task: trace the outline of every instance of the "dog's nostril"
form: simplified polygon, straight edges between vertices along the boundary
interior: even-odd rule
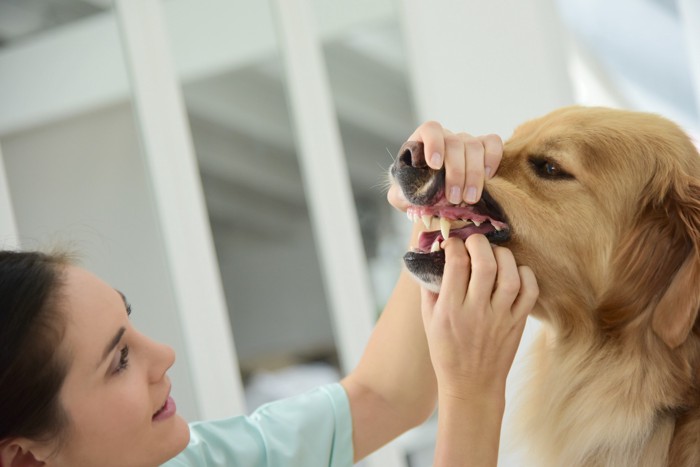
[[[412,141],[408,141],[402,145],[399,151],[398,160],[399,165],[417,168],[425,167],[427,166],[424,155],[422,142]]]
[[[403,150],[399,155],[399,162],[401,165],[408,166],[412,166],[412,155],[410,149],[407,149]]]

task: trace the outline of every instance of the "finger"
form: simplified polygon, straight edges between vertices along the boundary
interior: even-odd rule
[[[397,209],[405,212],[411,204],[409,202],[406,198],[402,190],[396,183],[392,183],[388,192],[387,193],[387,200],[393,207]]]
[[[515,319],[524,319],[534,307],[539,296],[539,287],[535,276],[532,270],[527,266],[519,266],[518,269],[521,284],[519,293],[511,309]]]
[[[437,170],[442,167],[445,157],[445,151],[444,138],[445,131],[439,123],[434,121],[427,121],[419,126],[409,138],[408,141],[418,141],[423,142],[426,162],[430,168]]]
[[[470,304],[476,307],[485,308],[489,306],[496,278],[497,270],[497,265],[492,248],[485,236],[479,234],[475,234],[468,237],[465,243],[471,262],[471,276],[467,293],[467,299]]]
[[[481,196],[483,188],[485,175],[484,160],[485,149],[481,141],[476,138],[469,138],[464,142],[466,166],[465,188],[463,194],[463,200],[470,204],[476,203]]]
[[[444,139],[446,152],[445,155],[445,166],[446,170],[445,181],[446,192],[448,201],[454,204],[459,204],[462,202],[464,189],[466,165],[465,154],[465,147],[461,138],[457,135],[447,135]]]
[[[503,155],[503,144],[502,139],[497,135],[491,134],[478,137],[484,148],[484,167],[486,179],[493,177],[499,166]]]
[[[461,239],[455,237],[446,240],[444,244],[445,258],[445,264],[441,288],[440,289],[439,300],[445,301],[449,303],[463,303],[467,292],[467,286],[470,278],[471,270],[471,262],[463,243]]]
[[[437,301],[438,295],[422,287],[420,288],[421,298],[421,311],[424,327],[426,329],[428,324],[432,319],[433,313],[436,301]]]
[[[509,249],[502,247],[493,247],[494,255],[497,265],[497,272],[495,288],[492,296],[491,303],[494,311],[510,313],[513,305],[521,289],[521,280],[518,267],[512,253]]]

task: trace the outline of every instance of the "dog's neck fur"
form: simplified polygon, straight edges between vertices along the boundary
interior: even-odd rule
[[[533,455],[532,466],[616,466],[664,466],[668,464],[667,457],[676,422],[676,413],[691,383],[685,375],[673,374],[673,363],[668,363],[669,372],[665,374],[644,371],[646,362],[639,359],[642,354],[649,359],[669,359],[668,348],[661,351],[654,346],[664,345],[652,336],[646,336],[636,344],[646,348],[631,352],[614,340],[583,338],[571,334],[564,338],[545,323],[541,334],[531,349],[533,361],[539,365],[528,370],[529,379],[521,393],[522,400],[516,417],[517,431],[522,433],[524,447]]]

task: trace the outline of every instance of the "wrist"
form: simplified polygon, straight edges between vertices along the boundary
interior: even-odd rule
[[[477,380],[474,378],[440,378],[438,375],[438,396],[453,399],[495,401],[504,400],[505,394],[506,380],[501,378],[481,378]]]
[[[438,388],[438,407],[447,407],[462,411],[476,411],[487,410],[491,412],[503,412],[505,408],[505,396],[504,392],[479,390],[469,390],[451,391]]]
[[[505,395],[490,391],[475,391],[468,393],[461,391],[457,393],[439,390],[438,403],[438,436],[435,453],[434,466],[462,466],[493,466],[497,465],[501,426],[505,408]]]

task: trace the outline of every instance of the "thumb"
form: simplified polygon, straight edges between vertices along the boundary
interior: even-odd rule
[[[409,202],[405,196],[402,190],[396,183],[392,183],[392,184],[387,194],[387,199],[392,206],[397,209],[405,212],[410,206]]]
[[[439,295],[435,293],[428,290],[423,287],[420,288],[421,296],[421,311],[425,328],[432,319],[435,305]]]

